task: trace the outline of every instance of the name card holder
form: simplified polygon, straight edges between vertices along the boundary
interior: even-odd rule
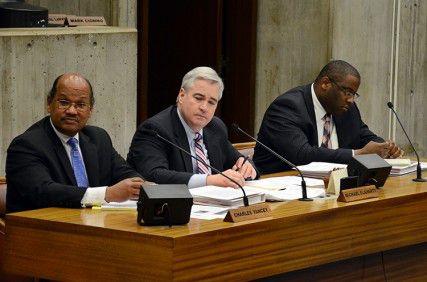
[[[106,22],[103,16],[67,16],[66,20],[66,24],[71,27],[78,26],[106,26]]]
[[[379,196],[379,191],[376,187],[375,185],[371,185],[367,186],[363,186],[349,189],[341,190],[340,194],[337,200],[337,201],[344,202],[352,202],[365,199],[374,198],[378,198]]]
[[[271,210],[270,206],[266,203],[258,203],[260,204],[249,205],[251,206],[236,208],[238,209],[233,209],[229,210],[225,218],[224,217],[224,222],[241,222],[250,220],[263,218],[271,216]]]
[[[65,23],[67,16],[66,14],[49,14],[48,17],[48,21],[49,25],[52,25],[65,26]]]

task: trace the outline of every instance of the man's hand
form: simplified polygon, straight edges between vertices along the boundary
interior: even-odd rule
[[[390,140],[386,142],[389,144],[388,151],[388,155],[385,157],[388,158],[393,158],[391,159],[397,158],[403,156],[404,152],[403,150],[396,145],[394,141]]]
[[[248,160],[248,158],[240,157],[236,162],[232,169],[240,173],[243,177],[245,179],[249,178],[254,179],[256,178],[256,170]]]
[[[224,187],[228,187],[239,188],[239,186],[234,183],[220,174],[214,174],[216,175],[211,175],[207,176],[207,185],[211,185]],[[244,181],[245,181],[242,175],[238,172],[234,170],[230,169],[225,171],[222,173],[226,175],[229,177],[234,180],[242,186],[244,185]]]
[[[365,145],[362,149],[356,150],[355,151],[355,155],[370,154],[377,154],[383,158],[387,157],[388,156],[389,148],[389,143],[387,142],[379,143],[372,141],[369,142],[369,143]]]
[[[122,202],[131,199],[138,199],[141,185],[144,183],[144,180],[138,177],[131,178],[125,179],[112,186],[106,188],[105,201],[110,202],[112,201],[117,202]]]

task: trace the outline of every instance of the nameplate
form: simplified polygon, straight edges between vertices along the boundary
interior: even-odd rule
[[[233,209],[229,210],[225,218],[224,219],[225,222],[241,222],[249,220],[258,219],[267,217],[271,216],[271,211],[270,206],[266,203],[259,203],[261,204],[256,204],[245,207],[241,207],[236,209]]]
[[[104,17],[100,16],[67,16],[67,25],[71,27],[76,26],[105,26],[106,24]]]
[[[60,25],[64,27],[67,16],[66,14],[49,14],[48,17],[48,23],[54,25]]]
[[[340,193],[340,195],[337,200],[341,202],[351,202],[365,199],[374,198],[378,198],[379,196],[379,190],[374,185],[370,185],[368,186],[363,186],[355,188],[343,190]]]

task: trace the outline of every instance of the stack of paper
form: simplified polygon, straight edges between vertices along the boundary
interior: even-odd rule
[[[103,204],[100,206],[95,206],[91,208],[93,209],[112,210],[136,210],[137,208],[137,201],[135,200],[127,200],[129,201],[119,202],[112,202],[104,204]]]
[[[265,199],[268,201],[280,201],[293,200],[297,199],[302,198],[302,186],[288,186],[287,188],[280,190],[265,190],[261,188],[245,186],[246,191],[254,192],[265,193]],[[321,198],[326,196],[325,188],[307,188],[307,196],[310,198]]]
[[[275,191],[284,189],[292,186],[296,186],[301,187],[301,176],[283,176],[281,177],[274,177],[251,181],[246,181],[245,186],[260,188],[266,190],[270,190]],[[324,184],[323,180],[311,178],[305,178],[306,186],[312,188],[324,188]]]
[[[190,193],[192,194],[194,203],[197,204],[217,206],[238,207],[244,205],[243,200],[243,192],[239,189],[218,187],[216,186],[204,186],[190,189]],[[265,200],[265,194],[261,193],[253,191],[253,192],[246,191],[247,196],[250,204],[254,204],[266,201]]]
[[[418,162],[413,162],[412,163],[410,159],[385,159],[385,161],[391,165],[392,165],[392,169],[391,170],[390,175],[395,176],[397,176],[407,174],[416,171],[417,163]]]
[[[347,168],[346,164],[331,163],[325,162],[313,162],[306,165],[304,165],[298,166],[298,168],[302,173],[305,177],[322,178],[327,176],[335,169]]]

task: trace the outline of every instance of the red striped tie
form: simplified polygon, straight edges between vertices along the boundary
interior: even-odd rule
[[[331,134],[331,128],[332,130],[331,121],[331,115],[329,114],[325,114],[325,116],[321,119],[325,121],[324,126],[321,147],[332,149]]]
[[[210,174],[210,172],[209,168],[204,164],[207,163],[207,159],[203,150],[202,143],[203,145],[203,141],[202,136],[199,132],[195,133],[195,137],[194,141],[195,145],[195,152],[198,158],[204,161],[203,162],[197,161],[197,169],[196,173],[201,174]]]

